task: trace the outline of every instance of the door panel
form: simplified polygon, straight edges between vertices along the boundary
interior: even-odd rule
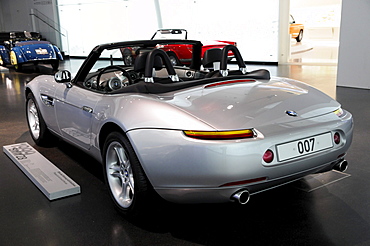
[[[89,149],[90,147],[92,133],[91,132],[91,128],[92,120],[95,114],[94,110],[96,103],[100,100],[101,95],[76,86],[69,88],[58,89],[56,93],[55,107],[57,120],[59,124],[60,133],[61,133],[63,137],[85,149]]]

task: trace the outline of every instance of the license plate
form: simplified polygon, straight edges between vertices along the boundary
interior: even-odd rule
[[[333,147],[332,134],[330,132],[310,137],[290,142],[278,145],[277,144],[278,161],[282,161],[313,153],[323,150],[328,149]]]
[[[35,49],[36,54],[40,55],[44,55],[48,54],[48,50],[47,49],[43,49],[39,48],[41,49]]]

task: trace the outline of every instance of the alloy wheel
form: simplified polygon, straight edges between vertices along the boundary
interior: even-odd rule
[[[134,196],[134,180],[133,173],[130,160],[126,150],[119,141],[114,141],[109,144],[107,149],[106,156],[106,173],[109,186],[114,197],[116,201],[121,207],[126,208],[130,207],[133,202]]]
[[[38,139],[40,135],[40,124],[37,107],[32,99],[30,99],[27,104],[27,112],[28,122],[31,133],[35,139]]]

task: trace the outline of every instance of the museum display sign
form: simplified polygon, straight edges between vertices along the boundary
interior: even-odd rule
[[[30,145],[26,142],[3,146],[3,151],[25,174],[44,194],[49,200],[53,200],[72,195],[79,194],[80,192],[80,186],[59,169]]]

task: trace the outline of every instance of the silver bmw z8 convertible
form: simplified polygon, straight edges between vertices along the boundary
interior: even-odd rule
[[[248,71],[238,49],[230,44],[221,49],[210,49],[201,57],[202,43],[194,40],[145,40],[98,45],[93,49],[74,76],[67,70],[59,71],[54,75],[40,75],[26,85],[26,115],[31,136],[37,145],[47,146],[57,137],[88,153],[102,163],[109,192],[117,209],[127,216],[134,216],[144,211],[152,194],[156,193],[165,200],[177,203],[219,203],[234,201],[243,204],[247,203],[251,195],[294,181],[310,174],[336,170],[344,171],[348,164],[344,157],[352,142],[353,126],[352,115],[343,109],[339,103],[318,90],[304,83],[287,78],[271,77],[268,70]],[[193,52],[190,66],[173,66],[166,52],[160,48],[164,45],[184,45]],[[131,50],[132,63],[126,66],[123,56],[123,50]],[[228,52],[234,53],[236,64],[228,64]]]

